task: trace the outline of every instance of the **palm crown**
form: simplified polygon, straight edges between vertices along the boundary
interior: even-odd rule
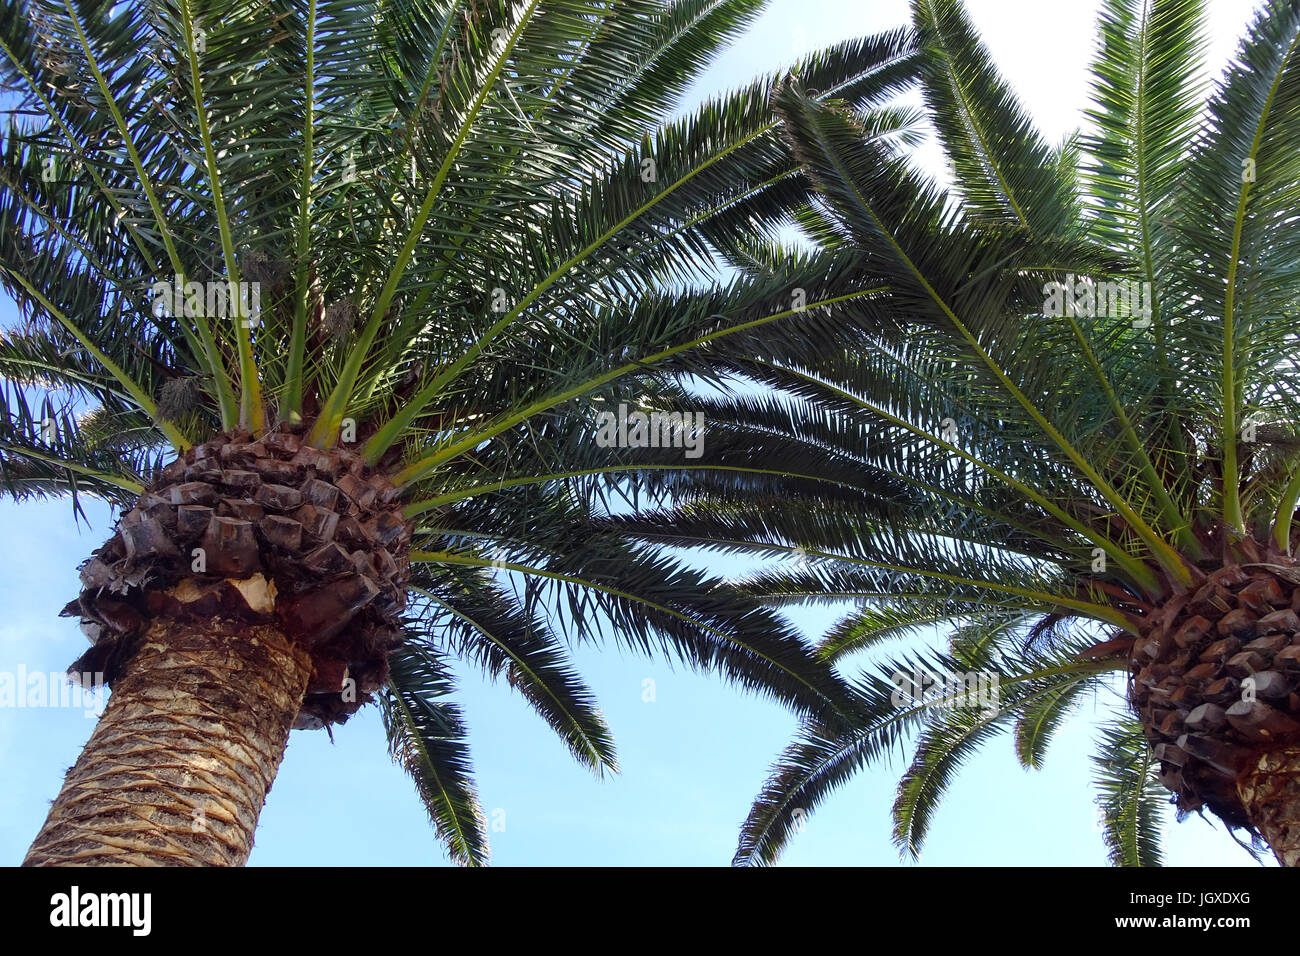
[[[839,288],[849,260],[838,254],[799,258],[777,273],[717,285],[712,252],[737,246],[741,230],[771,230],[809,188],[769,109],[775,78],[763,78],[669,123],[662,119],[712,55],[761,8],[758,0],[487,2],[58,2],[27,0],[0,13],[0,80],[12,97],[0,168],[0,278],[28,319],[0,340],[4,408],[0,468],[10,495],[95,493],[132,510],[130,521],[178,520],[158,492],[159,470],[177,453],[176,481],[197,469],[206,497],[233,493],[225,472],[202,472],[218,445],[254,461],[266,434],[290,435],[276,449],[346,449],[356,475],[383,474],[380,501],[393,489],[407,530],[387,579],[405,594],[404,642],[386,663],[380,695],[394,752],[407,766],[456,860],[481,863],[487,852],[447,662],[459,656],[509,678],[586,764],[614,767],[613,743],[589,692],[567,662],[558,628],[595,633],[603,619],[628,647],[669,652],[799,707],[835,711],[843,696],[827,665],[811,657],[788,625],[744,596],[719,592],[716,581],[592,521],[592,510],[627,492],[630,474],[651,494],[690,480],[692,464],[668,448],[655,461],[592,441],[594,409],[640,399],[671,410],[690,400],[674,377],[707,371],[700,347],[772,326],[778,338],[828,334],[837,320],[816,297],[792,310],[791,289]],[[866,112],[885,100],[914,67],[911,40],[901,32],[820,52],[798,66],[808,82]],[[124,591],[133,556],[112,545],[82,574],[88,589],[71,611],[89,620],[100,661],[116,654],[105,581]],[[214,312],[185,290],[246,290],[243,307]],[[249,503],[225,498],[227,530],[248,518]],[[274,526],[298,541],[299,512]],[[873,112],[883,129],[897,117]]]
[[[772,448],[772,468],[818,479],[777,478],[738,491],[720,486],[674,508],[613,522],[647,539],[808,556],[808,566],[764,571],[746,582],[744,592],[772,603],[851,600],[861,605],[824,638],[820,652],[829,661],[937,626],[950,634],[947,650],[876,661],[862,681],[857,727],[842,733],[812,720],[780,760],[744,827],[738,862],[772,861],[805,813],[854,772],[917,731],[918,745],[895,802],[895,839],[917,852],[934,808],[957,767],[990,736],[1012,731],[1022,764],[1038,766],[1051,735],[1087,691],[1126,671],[1135,715],[1122,709],[1102,735],[1097,760],[1107,842],[1116,863],[1155,862],[1160,783],[1174,791],[1182,811],[1207,807],[1231,824],[1263,833],[1281,858],[1295,862],[1294,809],[1262,780],[1296,738],[1294,523],[1299,483],[1294,317],[1300,282],[1290,221],[1299,190],[1300,3],[1267,3],[1208,103],[1197,84],[1205,5],[1191,0],[1109,0],[1104,5],[1087,131],[1054,148],[1038,136],[955,0],[913,0],[922,92],[954,176],[951,190],[941,190],[876,141],[853,111],[808,97],[809,84],[787,83],[776,96],[786,133],[818,189],[790,213],[821,249],[860,252],[857,287],[877,286],[842,347],[772,345],[749,354],[717,345],[733,372],[771,387],[753,398],[717,401],[706,413],[737,440]],[[953,707],[954,695],[898,694],[913,669],[999,677],[995,706]],[[756,277],[790,252],[769,244],[733,264]]]

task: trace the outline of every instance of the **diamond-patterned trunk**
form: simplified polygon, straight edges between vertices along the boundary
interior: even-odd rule
[[[156,862],[231,863],[246,857],[261,804],[282,755],[290,728],[315,728],[347,720],[387,679],[389,654],[400,642],[411,529],[396,503],[399,489],[349,449],[318,450],[303,442],[304,426],[284,426],[256,440],[246,432],[225,435],[193,448],[162,472],[119,523],[115,534],[81,567],[82,592],[63,612],[78,617],[93,646],[70,668],[75,673],[102,673],[113,693],[104,716],[65,783],[28,863],[109,862],[125,853],[157,852]],[[221,809],[203,837],[181,838],[204,791]],[[211,771],[218,761],[231,773]]]
[[[1212,572],[1198,589],[1175,596],[1149,617],[1132,649],[1130,696],[1161,765],[1160,781],[1176,794],[1180,810],[1207,808],[1231,825],[1252,827],[1266,837],[1280,861],[1295,866],[1300,829],[1279,820],[1300,822],[1300,794],[1295,786],[1265,779],[1276,764],[1278,773],[1290,773],[1300,736],[1300,568],[1291,558],[1272,553],[1255,562],[1226,565]],[[1280,799],[1287,799],[1290,810],[1273,806]]]

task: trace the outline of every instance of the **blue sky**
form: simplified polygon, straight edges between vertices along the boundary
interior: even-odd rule
[[[774,757],[797,727],[795,718],[773,703],[743,694],[718,681],[615,650],[578,647],[574,659],[599,698],[619,745],[622,774],[601,780],[573,762],[562,744],[505,683],[491,685],[470,668],[462,668],[459,698],[469,722],[480,796],[492,828],[493,862],[499,865],[722,865],[730,860],[740,824]],[[295,732],[263,814],[250,865],[449,865],[406,776],[388,759],[381,722],[372,708],[336,730],[332,744],[323,732]],[[1017,765],[1008,738],[997,739],[960,775],[933,824],[921,865],[1105,865],[1089,781],[1096,722],[1122,704],[1116,692],[1086,700],[1053,745],[1044,771],[1026,772]],[[87,500],[88,526],[75,524],[68,502],[0,503],[0,671],[62,671],[86,646],[76,623],[55,615],[77,591],[76,567],[111,531],[108,508]],[[1056,140],[1077,128],[1086,96],[1097,3],[1092,0],[969,0],[969,7],[1002,68],[1045,134]],[[79,709],[0,709],[0,865],[18,864],[94,723]],[[767,13],[706,74],[694,98],[745,82],[757,73],[787,65],[800,51],[904,24],[908,13],[905,0],[772,0]],[[786,865],[899,865],[899,856],[889,839],[889,810],[903,757],[892,765],[861,773],[813,814],[782,860]],[[1195,818],[1176,826],[1169,812],[1164,834],[1168,864],[1255,865],[1220,829]],[[1210,63],[1216,74],[1249,20],[1252,0],[1212,0]],[[834,616],[821,609],[794,616],[813,638]],[[941,179],[941,161],[931,143],[917,157]],[[13,305],[0,297],[0,325],[14,321]],[[653,701],[646,700],[646,680],[654,681]]]

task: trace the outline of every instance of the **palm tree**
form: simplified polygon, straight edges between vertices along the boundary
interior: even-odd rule
[[[942,190],[873,139],[851,109],[805,95],[815,84],[788,82],[775,97],[789,139],[817,186],[816,197],[790,212],[820,247],[863,256],[850,289],[883,289],[858,305],[862,318],[838,347],[769,345],[765,355],[716,346],[734,371],[775,391],[703,407],[736,446],[764,447],[772,469],[816,474],[817,489],[785,478],[699,493],[675,508],[607,522],[642,539],[801,556],[801,565],[761,569],[744,584],[744,593],[772,603],[851,600],[857,608],[825,636],[819,651],[830,662],[894,638],[948,632],[943,652],[923,646],[869,666],[853,728],[846,733],[812,719],[780,759],[743,828],[737,862],[772,861],[808,812],[836,786],[916,732],[916,746],[893,807],[895,841],[914,854],[953,773],[988,738],[1009,731],[1022,764],[1033,768],[1076,701],[1125,675],[1125,698],[1100,740],[1096,772],[1113,863],[1158,863],[1157,816],[1165,787],[1182,813],[1205,810],[1265,841],[1282,864],[1300,863],[1300,801],[1291,782],[1300,766],[1300,576],[1295,516],[1300,487],[1300,382],[1294,357],[1300,272],[1293,220],[1300,186],[1300,2],[1270,0],[1207,103],[1197,83],[1205,4],[1191,0],[1106,0],[1087,131],[1054,149],[1036,133],[956,0],[913,0],[923,98],[952,170],[953,188]],[[786,253],[772,246],[735,263],[756,278]]]
[[[615,769],[614,745],[590,693],[568,662],[562,638],[598,637],[604,623],[626,648],[663,652],[826,719],[844,708],[841,685],[772,611],[718,589],[719,581],[593,522],[593,515],[690,473],[693,462],[671,447],[652,465],[592,440],[597,409],[640,400],[673,412],[687,397],[676,378],[706,371],[699,346],[780,325],[794,335],[828,333],[841,319],[821,297],[792,309],[792,289],[841,287],[842,255],[804,260],[759,281],[717,282],[712,250],[778,225],[782,208],[811,188],[779,134],[769,101],[776,78],[761,78],[674,121],[664,119],[712,55],[760,10],[761,0],[176,1],[24,0],[0,12],[0,76],[8,108],[0,172],[0,279],[25,316],[0,342],[0,476],[10,496],[96,494],[123,509],[115,534],[81,567],[82,593],[66,608],[92,641],[73,674],[104,673],[114,693],[25,863],[243,863],[291,728],[329,727],[377,696],[395,756],[407,767],[454,860],[483,863],[488,851],[448,663],[461,658],[508,679],[588,766]],[[821,89],[870,110],[914,68],[911,44],[903,32],[829,48],[800,65]]]

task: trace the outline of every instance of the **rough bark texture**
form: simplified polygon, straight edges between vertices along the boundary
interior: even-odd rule
[[[211,617],[205,621],[163,619],[152,622],[116,680],[107,707],[56,800],[23,865],[242,865],[251,851],[256,824],[302,703],[312,669],[310,655],[275,626]]]
[[[1161,767],[1160,780],[1176,794],[1183,811],[1206,807],[1232,826],[1253,827],[1256,814],[1244,805],[1238,785],[1243,775],[1258,767],[1261,754],[1283,753],[1300,744],[1300,567],[1291,557],[1260,549],[1209,572],[1195,588],[1177,595],[1148,616],[1130,652],[1130,696]],[[1300,813],[1300,806],[1278,812]],[[1282,791],[1272,788],[1275,799]]]
[[[63,611],[78,618],[92,645],[70,670],[102,674],[112,693],[107,709],[68,779],[25,863],[241,865],[247,858],[263,800],[274,778],[291,728],[312,729],[345,721],[386,682],[390,652],[400,643],[411,532],[384,463],[372,467],[352,448],[317,449],[304,442],[305,424],[283,425],[257,438],[245,431],[224,434],[191,448],[157,475],[105,544],[80,568],[81,592]]]
[[[387,678],[389,653],[402,641],[402,616],[411,527],[396,501],[400,493],[382,468],[370,468],[355,451],[342,447],[323,451],[305,444],[300,433],[306,425],[285,425],[255,440],[247,431],[227,434],[193,447],[159,474],[131,510],[123,515],[113,536],[80,568],[82,591],[63,613],[79,618],[92,646],[71,668],[77,672],[102,672],[112,688],[119,668],[149,623],[158,619],[236,617],[252,624],[273,624],[310,652],[315,670],[296,725],[304,730],[342,722],[371,699]],[[248,604],[249,595],[236,593],[236,580],[272,586],[269,599]],[[339,694],[341,683],[355,684],[355,693]]]
[[[1243,772],[1237,783],[1240,798],[1252,825],[1269,845],[1280,864],[1289,867],[1300,866],[1300,745],[1293,745],[1264,753]]]

